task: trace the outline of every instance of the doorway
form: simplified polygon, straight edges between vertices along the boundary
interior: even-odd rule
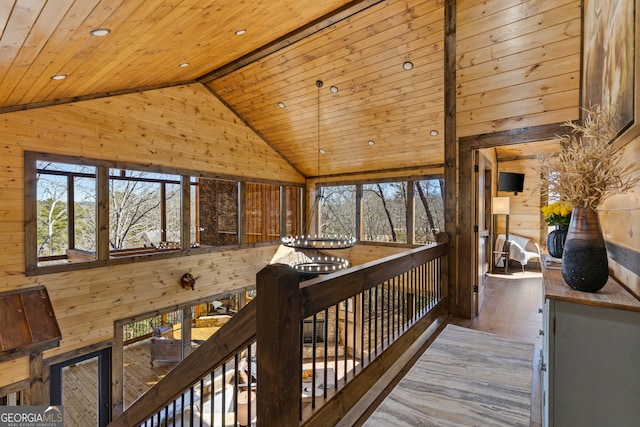
[[[111,347],[101,350],[50,366],[50,393],[52,405],[62,405],[64,409],[64,425],[81,427],[94,426],[102,427],[107,425],[110,420],[111,384]]]
[[[491,252],[491,226],[492,164],[490,160],[480,152],[476,150],[476,160],[474,169],[477,173],[476,176],[475,195],[474,199],[476,231],[475,248],[474,301],[474,313],[476,317],[479,314],[482,308],[484,302],[485,288],[485,280],[490,267]]]

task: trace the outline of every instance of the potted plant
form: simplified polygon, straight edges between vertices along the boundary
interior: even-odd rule
[[[565,202],[559,201],[541,208],[543,214],[545,218],[545,222],[550,226],[554,226],[557,228],[550,232],[547,237],[547,249],[550,255],[556,258],[561,258],[571,216],[572,206]]]
[[[637,165],[621,162],[622,152],[614,150],[611,142],[617,132],[615,110],[597,107],[585,110],[586,116],[582,123],[568,122],[563,123],[572,131],[559,137],[561,149],[558,155],[544,157],[541,162],[542,189],[550,194],[558,195],[560,200],[573,206],[571,218],[563,251],[562,275],[568,285],[574,289],[595,292],[602,288],[608,279],[608,260],[597,209],[608,197],[629,191],[640,181],[640,173]]]

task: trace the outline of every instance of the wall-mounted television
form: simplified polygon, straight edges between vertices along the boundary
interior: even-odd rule
[[[516,194],[523,191],[524,187],[524,174],[520,173],[504,172],[499,172],[498,185],[497,191],[513,192]]]

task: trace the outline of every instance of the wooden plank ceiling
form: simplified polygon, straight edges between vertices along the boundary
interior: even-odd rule
[[[243,2],[235,0],[82,0],[14,0],[0,4],[0,113],[41,105],[197,81],[205,83],[276,150],[306,176],[346,173],[365,170],[401,168],[442,162],[442,84],[443,14],[442,1],[424,0],[382,2],[378,0],[334,0],[312,1],[266,0]],[[112,31],[104,37],[92,37],[89,31],[102,27]],[[413,61],[414,70],[403,70],[404,61]],[[319,99],[315,81],[324,80]],[[67,78],[56,82],[50,77],[66,73]],[[428,133],[435,128],[441,133],[435,138]],[[326,153],[319,157],[318,143]],[[333,84],[340,92],[330,93]],[[244,36],[234,33],[245,28]]]
[[[188,83],[203,83],[291,164],[307,177],[402,169],[443,164],[444,0],[334,0],[312,1],[271,0],[8,0],[0,3],[0,113],[60,103]],[[102,37],[90,36],[91,29],[108,28],[111,33]],[[64,80],[51,80],[56,73],[68,75]],[[407,70],[402,65],[409,60],[414,68]],[[324,82],[320,90],[315,86],[318,79]],[[244,35],[236,35],[237,30],[247,30]],[[519,8],[519,0],[508,7]]]

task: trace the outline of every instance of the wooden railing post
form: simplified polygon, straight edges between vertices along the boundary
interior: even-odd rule
[[[451,252],[450,253],[451,243],[449,240],[450,236],[449,233],[444,232],[436,233],[436,241],[439,243],[447,243],[447,250],[446,254],[442,257],[440,275],[440,291],[439,295],[444,299],[449,297],[449,260]],[[451,302],[448,302],[448,306],[450,307]],[[448,312],[451,312],[450,308]]]
[[[278,427],[299,426],[301,387],[300,335],[301,309],[298,273],[289,266],[281,264],[266,265],[257,275],[257,299],[256,316],[258,385],[257,396],[257,423],[262,427],[274,426]]]

